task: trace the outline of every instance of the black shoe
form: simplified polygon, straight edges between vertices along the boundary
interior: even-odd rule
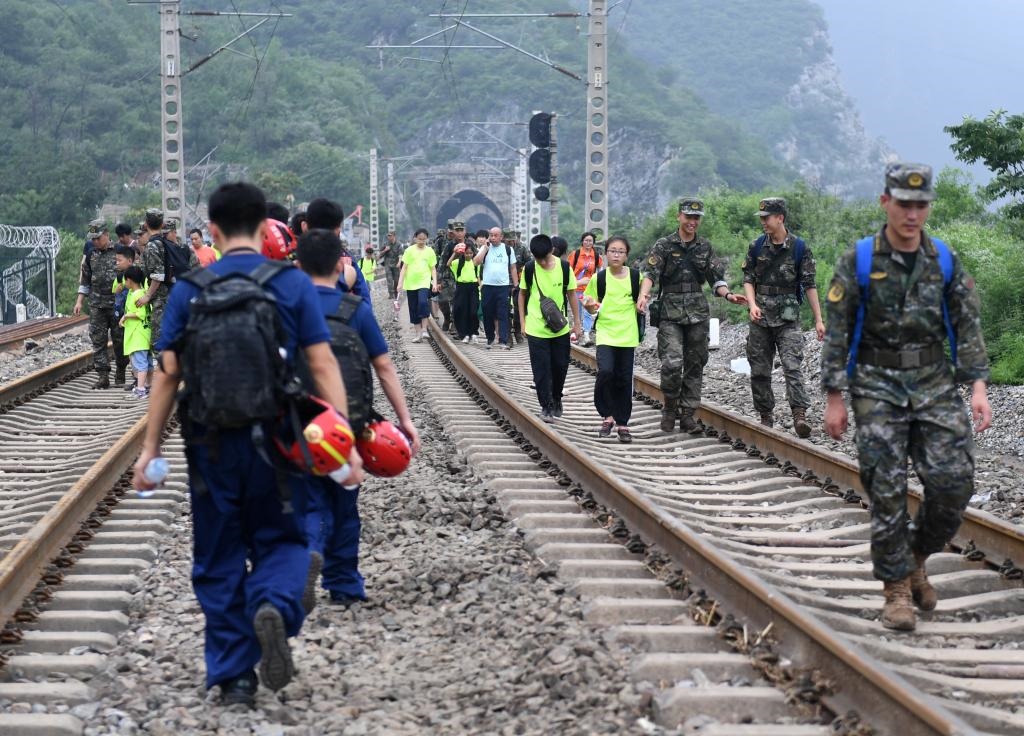
[[[96,382],[91,389],[98,390],[110,389],[109,372],[102,372],[98,374],[98,378]]]
[[[126,371],[125,367],[119,367],[115,369],[115,373],[114,386],[121,386],[125,385],[126,379]]]
[[[680,432],[689,433],[693,433],[699,431],[699,426],[694,418],[692,413],[683,413],[679,420],[680,424]]]
[[[628,427],[623,426],[617,429],[617,433],[619,442],[626,444],[632,443],[633,440],[632,435]]]
[[[601,437],[609,437],[611,433],[614,426],[614,419],[609,419],[604,421],[603,421],[599,429],[598,436]]]
[[[563,406],[561,400],[556,400],[552,409],[552,413],[556,418],[560,418],[563,414]]]
[[[551,411],[547,409],[544,409],[541,414],[541,420],[548,424],[554,424],[555,419]]]
[[[258,609],[253,620],[253,627],[262,652],[259,674],[264,685],[274,691],[280,690],[289,683],[294,673],[294,668],[283,617],[279,610],[271,604],[264,602]]]
[[[241,705],[251,709],[255,707],[256,694],[258,687],[258,681],[255,673],[250,672],[243,675],[223,681],[220,685],[220,703],[226,706]]]
[[[316,551],[311,551],[309,556],[310,558],[306,581],[302,599],[302,605],[307,615],[315,608],[317,600],[316,591],[316,587],[323,565],[324,560],[322,554]]]
[[[342,593],[332,593],[330,595],[330,601],[332,605],[340,607],[347,608],[357,603],[361,603],[366,601],[365,597],[360,597]]]

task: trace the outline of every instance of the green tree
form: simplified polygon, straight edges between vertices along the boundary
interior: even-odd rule
[[[972,164],[980,160],[995,176],[982,190],[990,201],[1005,197],[1018,197],[1024,194],[1024,115],[1007,115],[1006,110],[995,110],[982,120],[966,117],[961,124],[943,128],[955,141],[950,145],[959,160]],[[1004,208],[1007,216],[1024,220],[1024,202],[1016,201]]]

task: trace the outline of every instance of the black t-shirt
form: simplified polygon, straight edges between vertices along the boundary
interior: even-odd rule
[[[919,249],[911,252],[899,251],[899,254],[907,271],[912,273],[919,253]]]

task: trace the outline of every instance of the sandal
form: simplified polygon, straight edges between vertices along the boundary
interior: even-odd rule
[[[618,439],[620,443],[628,444],[633,441],[631,432],[627,426],[620,426],[617,430]]]
[[[599,437],[610,437],[614,423],[614,419],[609,419],[602,422],[598,434]]]

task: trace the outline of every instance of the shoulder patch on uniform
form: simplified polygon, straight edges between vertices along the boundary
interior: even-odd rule
[[[828,301],[834,303],[840,302],[844,298],[845,292],[844,287],[838,283],[834,283],[829,290],[827,296]]]
[[[869,277],[873,280],[879,280],[887,278],[888,274],[884,271],[879,271],[875,272],[871,272]]]
[[[656,257],[652,255],[648,258],[647,263],[650,265],[657,265],[658,261]]]

